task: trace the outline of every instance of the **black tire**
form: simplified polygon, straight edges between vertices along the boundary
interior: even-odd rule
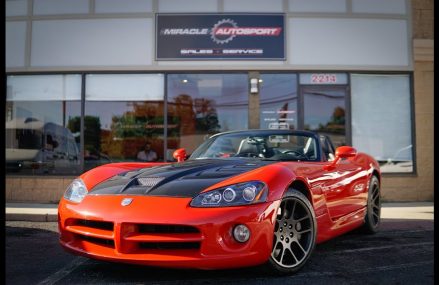
[[[271,255],[269,259],[263,266],[264,271],[270,274],[281,275],[291,274],[297,272],[307,261],[311,255],[316,243],[317,227],[315,215],[313,208],[307,197],[295,189],[290,189],[284,196],[277,213],[273,237],[273,246]]]
[[[380,188],[380,184],[378,179],[374,174],[370,180],[368,192],[367,207],[367,211],[365,217],[365,222],[361,229],[363,233],[369,234],[373,234],[377,232],[379,228],[381,221],[381,205]]]

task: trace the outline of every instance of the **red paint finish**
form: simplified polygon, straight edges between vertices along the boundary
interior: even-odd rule
[[[62,200],[59,205],[60,219],[59,223],[61,232],[60,241],[63,247],[72,252],[89,257],[106,260],[115,260],[123,262],[170,267],[192,267],[205,269],[224,268],[257,265],[267,260],[271,252],[272,244],[273,224],[279,201],[245,206],[218,208],[189,208],[190,198],[175,198],[132,196],[96,196],[92,195],[86,197],[81,203],[77,204]],[[189,226],[199,230],[194,233],[142,233],[139,229],[141,225],[166,225]],[[142,249],[142,242],[151,242],[166,243],[170,245],[177,243],[198,242],[200,247],[187,249]],[[247,243],[238,243],[231,236],[232,228],[238,224],[244,224],[250,229],[251,237]],[[98,224],[84,225],[79,222],[83,220],[112,223],[112,227],[103,228]],[[129,207],[121,207],[120,203],[126,197],[134,198]]]
[[[326,167],[332,162],[281,162],[268,165],[224,180],[204,190],[205,191],[241,182],[252,180],[264,181],[269,190],[267,201],[253,205],[215,208],[196,208],[190,207],[191,198],[117,195],[87,195],[79,205],[62,198],[59,204],[59,217],[60,243],[68,251],[96,259],[168,267],[212,269],[242,267],[262,264],[268,260],[272,249],[274,225],[278,207],[284,194],[294,181],[301,181],[306,187],[305,193],[309,197],[317,219],[317,242],[319,243],[361,226],[364,222],[367,200],[369,181],[374,170],[380,175],[377,162],[365,154],[359,153],[341,158],[331,167]],[[119,173],[135,169],[159,165],[159,163],[119,163],[105,165],[94,169],[80,176],[88,189]],[[250,240],[244,243],[236,242],[232,236],[233,227],[239,224],[245,224],[250,230]],[[133,198],[129,206],[120,206],[123,198]],[[166,228],[165,232],[147,230],[155,227]]]

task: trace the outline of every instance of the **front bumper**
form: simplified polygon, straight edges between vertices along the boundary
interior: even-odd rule
[[[68,251],[95,259],[165,267],[211,269],[231,268],[257,265],[266,262],[271,254],[274,222],[280,201],[269,202],[246,206],[215,208],[189,208],[190,198],[130,196],[100,196],[88,195],[79,205],[62,199],[59,205],[59,219],[60,243]],[[245,224],[250,230],[250,239],[244,243],[236,242],[232,236],[232,228],[238,224]],[[122,198],[134,198],[129,206],[121,206]]]

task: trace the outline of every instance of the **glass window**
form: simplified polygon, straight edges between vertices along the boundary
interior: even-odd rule
[[[80,139],[80,128],[75,128],[74,122],[80,119],[81,75],[42,75],[22,76],[7,76],[6,126],[5,135],[6,151],[6,173],[11,174],[69,174],[74,175],[80,173],[79,145]]]
[[[307,86],[302,89],[304,109],[304,130],[310,130],[317,131],[323,135],[328,135],[336,147],[346,144],[345,122],[346,118],[346,109],[345,102],[346,88],[344,87],[326,86]]]
[[[283,130],[265,131],[257,131],[222,134],[211,138],[194,151],[190,158],[193,159],[219,158],[224,159],[236,157],[245,157],[258,158],[263,160],[288,161],[311,161],[320,159],[316,141],[314,137],[302,134],[298,134],[293,132],[287,132]]]
[[[172,151],[181,147],[185,148],[189,154],[210,135],[220,132],[243,129],[248,129],[248,74],[172,74],[168,76],[167,84],[168,104],[168,140],[167,144],[168,152],[168,159],[172,159]]]
[[[294,74],[261,74],[260,79],[260,128],[264,129],[268,128],[273,129],[283,128],[281,129],[297,129],[297,76]]]
[[[113,74],[109,75],[97,74],[86,75],[86,89],[84,143],[85,155],[84,153],[85,171],[98,165],[112,162],[129,161],[152,161],[163,160],[164,132],[164,74]]]
[[[382,172],[413,172],[413,156],[411,121],[410,90],[410,82],[409,75],[385,75],[351,74],[352,133],[353,146],[360,151],[367,153],[375,157],[380,163]]]

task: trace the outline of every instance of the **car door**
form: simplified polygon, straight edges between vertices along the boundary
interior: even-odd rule
[[[365,199],[364,190],[366,187],[366,183],[365,178],[367,174],[364,170],[351,159],[344,159],[338,162],[331,174],[333,179],[331,183],[324,193],[327,203],[328,210],[332,219],[336,219],[360,209],[365,206]]]
[[[333,169],[327,171],[323,174],[329,179],[326,179],[322,188],[322,191],[325,197],[328,210],[332,219],[336,219],[347,214],[357,211],[366,205],[367,199],[367,172],[358,161],[358,157],[356,155],[355,157],[343,158],[338,161]],[[332,145],[327,137],[321,138],[321,143],[323,152],[326,159],[330,164],[331,158],[334,154],[334,150]]]

